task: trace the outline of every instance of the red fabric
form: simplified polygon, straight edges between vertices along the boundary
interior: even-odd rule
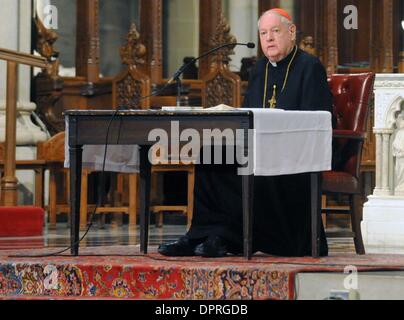
[[[288,12],[280,8],[273,8],[275,9],[271,9],[270,12],[275,12],[280,15],[284,17],[290,21],[292,21],[292,19]]]
[[[43,234],[44,215],[44,211],[41,207],[25,206],[17,206],[15,207],[0,207],[0,237],[7,237],[30,236],[38,236]]]

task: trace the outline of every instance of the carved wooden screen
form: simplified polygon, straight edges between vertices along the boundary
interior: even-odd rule
[[[126,44],[120,48],[121,62],[127,66],[112,82],[112,99],[114,108],[125,106],[134,109],[147,109],[150,105],[150,98],[148,97],[150,94],[150,78],[138,70],[137,66],[145,63],[143,58],[146,54],[146,49],[144,45],[140,43],[140,36],[134,23],[131,28],[128,34]]]
[[[211,107],[220,104],[224,104],[235,107],[241,107],[241,81],[240,77],[229,70],[228,65],[231,60],[229,56],[233,53],[233,47],[225,47],[214,54],[210,67],[210,71],[202,80],[202,103],[203,107]],[[210,43],[212,48],[227,43],[237,43],[236,38],[230,34],[230,27],[223,15],[222,15],[213,37],[212,38]]]

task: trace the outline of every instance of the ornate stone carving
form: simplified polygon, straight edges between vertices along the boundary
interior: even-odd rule
[[[394,101],[399,101],[396,99],[400,99],[400,96],[398,94],[390,92],[377,92],[375,96],[375,128],[386,128],[386,124],[389,118],[387,110],[391,107]],[[393,123],[390,124],[394,124],[394,121]]]
[[[392,154],[395,158],[395,190],[394,194],[404,196],[404,113],[400,113],[397,118],[396,124],[397,130],[395,137],[392,144]]]
[[[368,197],[369,201],[364,205],[362,226],[361,225],[367,252],[370,253],[372,248],[383,249],[383,252],[387,252],[396,253],[396,247],[402,247],[401,239],[404,239],[404,223],[402,223],[404,210],[404,96],[403,94],[404,82],[401,88],[390,85],[386,82],[389,80],[397,84],[402,80],[402,75],[396,74],[376,74],[375,97],[375,125],[374,132],[376,135],[376,186],[372,196]],[[383,82],[386,86],[381,86]]]
[[[402,96],[397,96],[393,101],[392,99],[393,102],[386,106],[389,106],[389,108],[385,110],[384,120],[384,124],[383,126],[384,128],[393,129],[395,124],[396,124],[397,119],[397,115],[402,111],[404,102],[404,97]]]

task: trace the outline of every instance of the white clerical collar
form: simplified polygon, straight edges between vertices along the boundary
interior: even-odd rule
[[[269,61],[273,67],[277,67],[277,62],[273,62],[269,60]]]

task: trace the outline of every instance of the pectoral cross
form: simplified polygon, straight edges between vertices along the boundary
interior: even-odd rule
[[[273,88],[273,93],[272,98],[268,101],[270,106],[270,108],[276,108],[276,102],[277,104],[276,97],[276,85],[274,85]]]

